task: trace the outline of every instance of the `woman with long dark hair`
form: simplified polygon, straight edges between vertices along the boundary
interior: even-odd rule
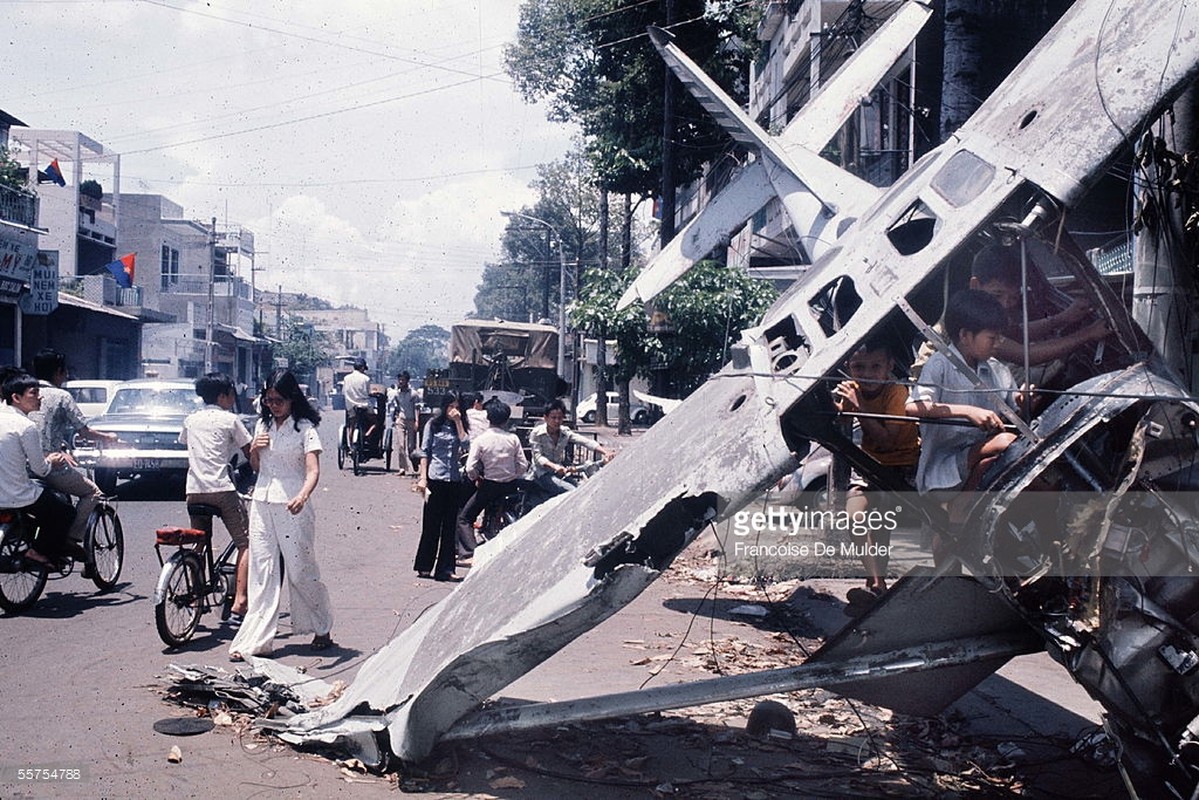
[[[292,633],[315,633],[311,648],[320,651],[334,645],[331,636],[332,616],[327,589],[321,579],[315,556],[315,512],[308,501],[319,480],[319,456],[322,448],[316,428],[321,415],[309,404],[292,372],[278,369],[267,380],[261,395],[261,412],[250,447],[250,459],[259,476],[253,492],[249,516],[250,563],[248,612],[229,648],[231,661],[241,661],[248,655],[269,656],[277,633],[282,562],[286,562],[286,576],[290,591]]]
[[[428,493],[423,511],[421,534],[413,566],[419,577],[447,581],[457,580],[455,574],[456,558],[455,549],[456,519],[470,489],[462,473],[462,457],[466,452],[469,435],[469,423],[462,409],[463,400],[457,393],[447,393],[443,398],[439,410],[426,425],[420,451],[421,459],[416,490]]]

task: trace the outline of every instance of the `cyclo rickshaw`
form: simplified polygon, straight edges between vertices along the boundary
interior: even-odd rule
[[[385,470],[389,472],[391,468],[393,445],[393,433],[386,414],[387,393],[372,386],[370,395],[375,413],[373,421],[365,414],[353,415],[357,418],[351,423],[351,410],[347,408],[345,419],[339,427],[338,438],[337,463],[339,469],[344,469],[347,460],[351,462],[354,475],[362,475],[362,463],[378,458],[384,459]]]

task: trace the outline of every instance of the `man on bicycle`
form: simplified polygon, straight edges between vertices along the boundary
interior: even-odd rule
[[[549,498],[572,490],[576,487],[563,478],[569,473],[566,454],[568,446],[575,445],[600,453],[606,464],[613,457],[614,453],[588,438],[573,431],[563,424],[566,411],[563,400],[555,399],[548,403],[543,414],[543,422],[534,427],[529,437],[532,459],[532,479]]]
[[[189,415],[184,422],[179,441],[187,445],[189,462],[186,484],[186,503],[211,505],[216,508],[238,551],[235,593],[231,613],[240,616],[246,612],[248,576],[248,517],[230,476],[229,463],[239,450],[248,457],[252,437],[242,422],[233,411],[236,405],[236,388],[229,376],[214,372],[197,378],[194,391],[205,401],[205,407]],[[191,517],[191,528],[201,528],[208,520]]]
[[[55,350],[46,348],[39,351],[33,358],[34,373],[39,382],[41,404],[40,411],[30,414],[30,418],[38,425],[44,453],[66,452],[72,449],[74,434],[79,433],[90,439],[117,442],[117,434],[96,431],[90,427],[72,395],[60,387],[68,378],[65,355]],[[82,543],[88,518],[103,496],[98,486],[77,469],[63,463],[44,477],[45,483],[52,488],[77,498],[74,522],[69,532],[72,542]]]
[[[364,431],[363,440],[368,439],[373,432],[376,424],[376,415],[373,400],[370,393],[370,380],[365,359],[357,358],[353,365],[354,369],[343,380],[343,392],[346,413],[347,435],[354,430],[355,424],[361,419]]]
[[[0,507],[20,510],[32,516],[38,523],[39,529],[35,543],[25,553],[26,559],[50,566],[67,554],[68,532],[74,519],[75,509],[60,496],[30,478],[30,473],[43,478],[56,468],[74,466],[74,459],[65,452],[44,453],[38,426],[27,416],[40,408],[40,388],[36,378],[10,367],[0,378],[0,388],[6,407],[0,414]]]

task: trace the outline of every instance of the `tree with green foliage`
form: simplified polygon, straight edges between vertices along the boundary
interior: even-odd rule
[[[315,330],[312,325],[297,317],[284,317],[280,340],[273,348],[274,359],[287,359],[288,367],[300,381],[315,385],[315,371],[318,366],[327,365],[336,349],[325,333]]]
[[[530,184],[539,194],[534,205],[520,208],[509,219],[502,243],[501,261],[486,264],[475,298],[475,318],[500,319],[520,322],[558,319],[561,262],[567,265],[568,304],[574,289],[580,268],[584,270],[599,263],[599,216],[600,196],[590,162],[580,146],[560,160],[538,167],[538,177]],[[619,252],[621,244],[616,241],[609,243],[609,250]]]
[[[448,364],[448,347],[451,333],[438,325],[424,325],[409,331],[389,353],[384,365],[384,376],[393,377],[405,369],[414,378],[421,378],[431,369],[445,368]]]
[[[12,189],[27,192],[28,170],[13,158],[7,148],[0,148],[0,185]]]
[[[521,7],[516,41],[505,48],[506,69],[527,102],[548,101],[551,119],[579,124],[600,185],[609,191],[641,197],[658,195],[662,173],[663,100],[667,71],[645,32],[648,25],[665,25],[667,13],[663,3],[628,0],[525,0]],[[754,29],[761,12],[756,3],[712,2],[708,0],[669,0],[676,23],[669,28],[683,49],[735,97],[746,99],[749,61],[758,47]],[[684,94],[678,104],[676,142],[686,144],[676,151],[676,186],[698,177],[703,164],[728,147],[728,139],[691,97]]]
[[[632,307],[618,313],[615,309],[616,301],[635,275],[630,273],[618,281],[612,273],[592,273],[587,275],[579,299],[572,308],[571,318],[575,326],[594,335],[616,340],[619,353],[615,374],[618,380],[626,381],[634,376],[649,377],[653,368],[662,364],[669,364],[674,393],[683,397],[695,390],[729,359],[728,347],[738,340],[741,330],[756,324],[777,296],[777,292],[766,282],[755,280],[739,269],[731,269],[713,261],[701,261],[680,281],[665,292],[656,302],[656,307],[668,323],[669,332],[651,333],[640,310]]]
[[[102,200],[103,196],[103,189],[101,184],[97,181],[93,179],[88,179],[80,183],[78,191],[80,195],[86,196],[98,200]]]

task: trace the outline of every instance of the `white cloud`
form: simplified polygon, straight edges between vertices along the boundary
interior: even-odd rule
[[[89,3],[86,14],[62,16],[60,4],[20,3],[6,10],[14,41],[8,50],[5,109],[35,127],[77,129],[122,155],[122,189],[162,193],[184,206],[186,216],[245,225],[254,231],[259,250],[257,285],[318,294],[336,302],[363,305],[395,335],[427,322],[449,325],[470,310],[482,263],[495,255],[504,221],[498,212],[528,203],[535,165],[560,158],[569,146],[570,130],[546,122],[543,109],[525,106],[502,74],[501,48],[514,35],[519,0],[342,0],[338,3],[231,0],[156,3]]]

